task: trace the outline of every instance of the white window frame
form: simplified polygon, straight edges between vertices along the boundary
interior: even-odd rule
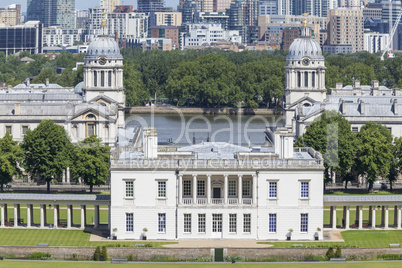
[[[132,213],[126,213],[126,232],[134,232],[134,214]]]
[[[278,197],[278,181],[280,180],[267,180],[268,184],[268,199],[277,199]],[[271,185],[272,185],[275,184],[275,196],[271,196]]]
[[[251,233],[251,215],[250,213],[247,213],[243,214],[243,233]]]
[[[237,214],[229,214],[229,233],[237,233]]]
[[[157,195],[157,199],[167,199],[167,179],[156,179]],[[164,188],[160,187],[163,183],[165,186]]]
[[[245,198],[251,198],[251,180],[244,180],[243,178],[242,185],[242,197]],[[247,188],[246,186],[247,184]]]
[[[301,213],[300,216],[300,233],[308,233],[308,213]]]
[[[190,180],[183,180],[183,197],[189,198],[190,196],[191,198],[192,192],[192,181]]]
[[[300,188],[299,190],[300,194],[300,198],[303,199],[309,199],[310,197],[310,193],[309,195],[310,189],[310,180],[299,180],[300,182]],[[302,185],[307,185],[307,195],[306,197],[305,186]]]
[[[275,213],[270,213],[269,216],[269,233],[276,233],[277,231],[277,214]]]
[[[228,183],[228,197],[231,198],[236,198],[237,196],[237,181],[235,180],[229,180]]]
[[[191,233],[192,222],[191,221],[191,215],[193,214],[186,213],[184,214],[183,215],[183,232],[186,233]]]
[[[200,197],[204,197],[206,196],[205,191],[205,180],[198,180],[197,183],[197,196]]]
[[[134,199],[134,183],[135,179],[123,179],[124,182],[125,192],[124,198],[127,199]],[[132,183],[132,196],[127,195],[127,183]]]
[[[198,233],[206,233],[206,214],[198,214]]]
[[[166,213],[158,213],[158,233],[166,233]]]
[[[28,130],[29,128],[29,126],[28,125],[25,125],[21,126],[21,136],[24,136]],[[24,134],[24,129],[26,129],[25,132]]]
[[[222,227],[223,215],[221,214],[212,214],[212,232],[214,233],[219,232],[217,233],[222,232]]]

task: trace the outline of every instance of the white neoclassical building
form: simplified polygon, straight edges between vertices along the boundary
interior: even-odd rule
[[[323,161],[320,154],[311,149],[303,148],[293,148],[293,134],[288,128],[281,128],[273,132],[269,130],[268,135],[273,145],[272,147],[249,148],[226,143],[217,143],[207,142],[179,148],[158,148],[156,129],[148,128],[143,131],[143,150],[131,152],[123,152],[118,159],[113,159],[111,167],[111,236],[117,236],[117,239],[141,239],[144,227],[148,230],[147,235],[148,239],[255,239],[259,240],[270,239],[285,240],[290,229],[292,229],[292,239],[300,239],[313,240],[315,235],[322,236],[323,220]]]
[[[7,131],[11,133],[16,141],[21,142],[26,131],[37,127],[40,122],[45,119],[50,119],[63,126],[70,135],[71,141],[75,143],[95,133],[104,143],[113,147],[117,140],[118,130],[124,128],[124,114],[125,98],[123,84],[123,60],[118,45],[112,37],[108,36],[104,25],[104,34],[99,36],[89,45],[84,64],[84,80],[74,88],[66,88],[47,82],[43,84],[31,84],[28,79],[22,84],[12,87],[0,89],[0,137],[4,136]]]

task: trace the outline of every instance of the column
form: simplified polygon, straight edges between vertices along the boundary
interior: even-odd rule
[[[1,210],[0,214],[1,212],[0,218],[1,216],[1,227],[4,227],[5,225],[5,217],[4,208],[5,204],[1,204],[0,207],[1,205]]]
[[[385,224],[385,206],[382,206],[381,217],[381,226],[384,226]]]
[[[397,229],[401,229],[401,206],[398,206],[398,210],[397,223]]]
[[[192,190],[193,194],[192,192],[193,198],[193,203],[194,205],[197,204],[197,175],[193,175],[193,184],[192,182],[193,186]]]
[[[97,228],[99,227],[99,205],[95,205],[94,207],[95,211],[95,220],[94,227]]]
[[[257,174],[253,174],[252,189],[252,195],[253,201],[253,205],[257,205]]]
[[[57,228],[58,226],[59,217],[57,216],[59,216],[58,212],[59,208],[59,205],[54,205],[54,220],[53,225],[54,223],[54,228]]]
[[[70,181],[70,170],[68,166],[66,169],[66,181],[69,185]]]
[[[363,229],[363,206],[359,206],[359,224],[358,229]]]
[[[337,225],[336,224],[337,217],[336,216],[336,206],[332,206],[331,209],[332,207],[332,229],[335,230]]]
[[[226,173],[224,176],[224,204],[227,204],[228,202],[228,176]]]
[[[19,205],[15,204],[14,205],[14,227],[18,227],[18,210],[17,206]]]
[[[345,215],[346,213],[345,217],[346,215],[345,224],[345,229],[349,229],[350,225],[350,216],[349,218],[350,214],[349,216],[350,212],[350,207],[348,206],[344,207],[346,208],[346,212]]]
[[[210,204],[211,202],[211,190],[212,192],[211,185],[211,176],[209,173],[207,176],[207,203]]]
[[[40,228],[44,228],[44,216],[45,218],[44,206],[47,206],[42,204],[40,206]]]
[[[241,204],[243,203],[242,198],[242,176],[240,173],[238,176],[238,203]]]
[[[27,204],[27,226],[28,228],[31,227],[31,222],[32,220],[31,215],[32,217],[31,212],[31,205],[29,204]]]
[[[72,224],[72,205],[67,205],[67,227],[68,229],[71,228]]]
[[[384,228],[387,229],[388,229],[389,225],[389,213],[388,206],[385,206],[385,213],[384,224]]]
[[[64,168],[62,171],[62,183],[64,184],[66,181],[66,171]]]
[[[372,206],[372,213],[371,217],[372,215],[372,221],[371,219],[372,223],[372,229],[375,229],[376,225],[376,210],[375,212],[376,207],[374,206]]]
[[[178,181],[179,194],[179,198],[178,203],[181,204],[182,204],[183,190],[183,188],[182,175],[178,175],[179,183]]]
[[[83,229],[85,228],[85,205],[81,205],[81,223],[80,228]]]

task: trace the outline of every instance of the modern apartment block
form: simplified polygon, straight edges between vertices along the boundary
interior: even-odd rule
[[[121,4],[121,0],[100,0],[100,6],[106,10],[106,12],[111,13],[115,10],[116,6],[119,6]]]
[[[365,50],[371,53],[381,52],[381,51],[385,50],[389,41],[389,34],[382,34],[374,32],[369,32],[371,33],[365,33],[364,36],[364,50]]]
[[[145,38],[147,34],[148,28],[148,16],[144,13],[131,12],[129,13],[111,13],[107,15],[108,32],[113,35],[117,33],[117,35],[120,39],[137,38]]]
[[[4,52],[6,56],[12,54],[22,51],[28,51],[32,54],[42,53],[42,24],[38,21],[29,21],[23,25],[7,26],[0,27],[0,51]]]
[[[156,19],[156,25],[179,26],[181,26],[182,22],[182,13],[180,12],[157,12],[155,13]]]
[[[172,45],[172,41],[171,39],[159,38],[140,38],[138,39],[128,39],[126,43],[127,48],[128,47],[138,47],[142,48],[142,51],[151,50],[171,51],[173,49]]]
[[[17,25],[21,24],[21,5],[20,5],[13,4],[3,8],[0,8],[0,24],[11,25],[9,26]]]
[[[148,34],[148,37],[153,38],[158,38],[171,39],[172,41],[173,48],[174,48],[178,49],[180,45],[179,38],[179,28],[174,26],[170,26],[160,25],[161,26],[156,26],[150,27]]]
[[[238,30],[242,38],[242,43],[247,44],[256,43],[258,39],[258,4],[259,4],[257,0],[236,0],[231,3],[230,7],[227,11],[227,15],[229,15],[229,30]]]
[[[173,11],[172,8],[168,7],[165,6],[165,1],[163,0],[137,0],[137,12],[145,13],[156,12],[166,12]]]
[[[363,36],[364,32],[364,26],[362,10],[354,9],[350,9],[338,8],[340,9],[329,10],[328,15],[328,25],[327,29],[328,33],[327,45],[352,45],[354,52],[362,51],[364,48]]]
[[[87,10],[77,10],[76,13],[76,27],[74,27],[78,29],[83,28],[87,28],[88,25],[87,25],[89,17],[89,11]]]
[[[75,41],[84,41],[85,39],[85,35],[88,31],[85,29],[80,28],[76,29],[63,29],[53,26],[52,27],[44,28],[43,31],[43,42],[44,46],[73,46]]]
[[[228,24],[229,16],[222,12],[199,12],[197,21],[198,23],[207,24],[220,24],[224,30],[227,30],[228,28]]]
[[[275,0],[265,0],[259,2],[259,16],[272,15],[277,15],[278,13],[278,8],[277,1]]]
[[[27,20],[38,20],[44,24],[44,27],[55,26],[67,29],[73,29],[75,26],[75,0],[27,0]]]

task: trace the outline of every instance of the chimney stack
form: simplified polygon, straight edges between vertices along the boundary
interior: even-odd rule
[[[158,157],[158,141],[157,132],[155,127],[145,127],[143,130],[143,145],[144,155],[146,159],[154,159]]]
[[[359,99],[359,106],[360,114],[363,115],[365,114],[365,105],[363,100]]]

